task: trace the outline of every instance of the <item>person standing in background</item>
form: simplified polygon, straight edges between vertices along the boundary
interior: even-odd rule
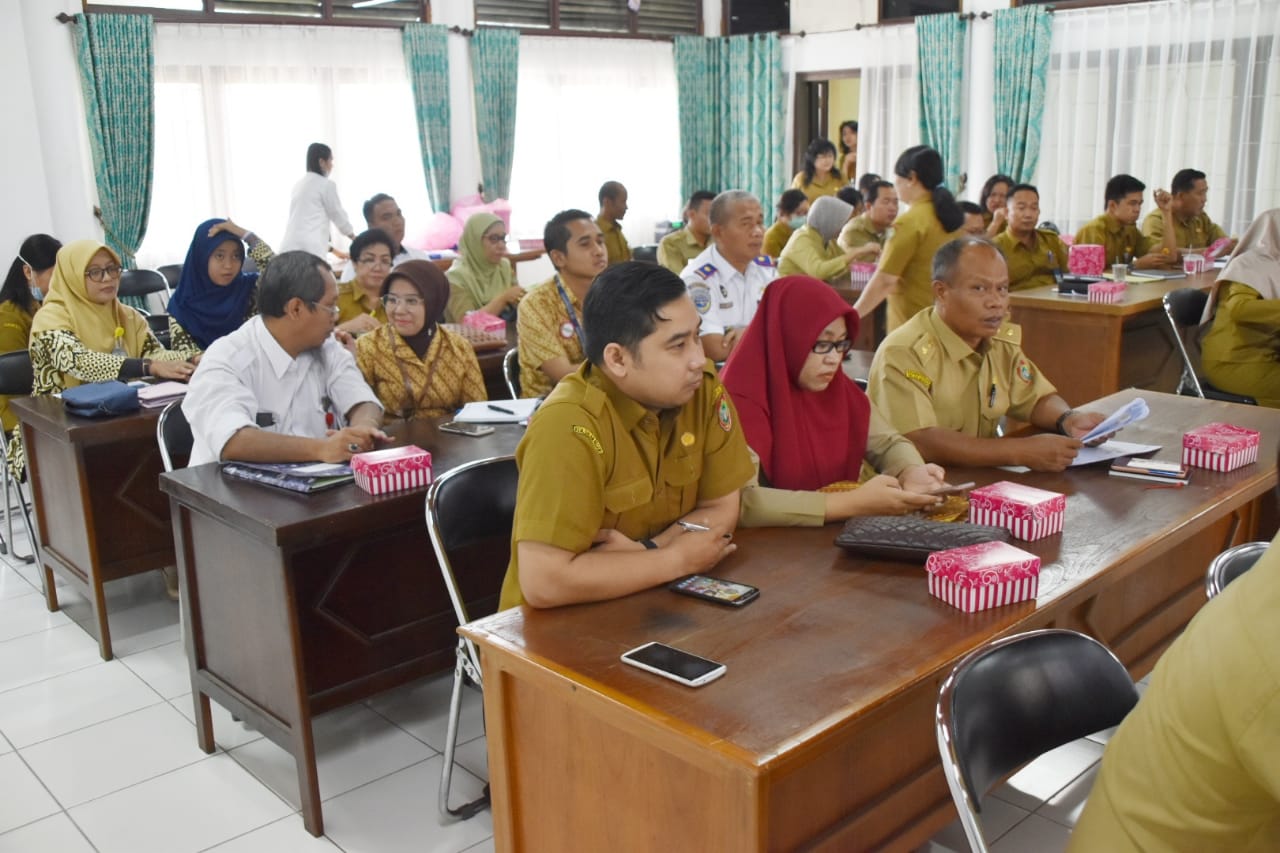
[[[323,259],[330,250],[330,222],[349,239],[354,238],[355,233],[348,216],[339,199],[336,184],[327,177],[333,169],[333,155],[330,147],[322,143],[313,143],[308,146],[306,160],[307,173],[295,184],[291,194],[289,218],[279,251],[303,250]]]
[[[857,174],[858,128],[858,122],[854,120],[848,120],[841,123],[840,128],[840,136],[841,140],[840,147],[842,153],[841,172],[846,182],[853,183]]]

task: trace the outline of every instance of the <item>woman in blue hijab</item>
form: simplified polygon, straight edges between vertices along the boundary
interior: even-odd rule
[[[227,219],[210,219],[197,226],[183,266],[179,282],[168,304],[171,349],[195,357],[216,340],[238,328],[244,321],[257,313],[257,280],[273,256],[273,249],[255,235]],[[249,255],[257,265],[259,272],[244,273],[245,243],[249,245]]]

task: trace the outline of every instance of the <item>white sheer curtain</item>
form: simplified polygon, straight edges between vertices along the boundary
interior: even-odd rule
[[[1168,187],[1174,173],[1185,167],[1205,171],[1210,189],[1207,213],[1229,232],[1239,234],[1256,214],[1280,204],[1280,14],[1276,0],[1176,0],[1055,12],[1041,156],[1037,175],[1043,216],[1071,232],[1103,210],[1104,183],[1114,174],[1131,173],[1148,184],[1146,211],[1153,209],[1151,190]]]
[[[306,145],[318,140],[333,147],[335,166],[332,175],[356,232],[363,230],[362,202],[377,192],[393,194],[406,214],[409,237],[431,214],[422,171],[412,98],[404,68],[399,30],[289,26],[159,24],[156,28],[156,168],[147,236],[138,254],[140,265],[154,266],[183,260],[195,226],[208,217],[227,216],[277,245],[286,225],[290,190],[304,172]]]
[[[874,172],[892,181],[892,168],[904,149],[920,143],[917,43],[914,24],[876,27],[853,34],[858,44],[850,52],[861,69],[861,88],[859,114],[859,172]]]
[[[621,181],[628,189],[629,211],[623,223],[623,231],[631,245],[653,243],[655,222],[678,217],[682,208],[676,78],[671,43],[612,39],[522,37],[520,44],[515,153],[511,186],[512,232],[519,236],[541,236],[546,221],[561,209],[580,208],[594,214],[598,207],[598,189],[607,180]]]

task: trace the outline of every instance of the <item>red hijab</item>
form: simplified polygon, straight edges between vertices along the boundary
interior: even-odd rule
[[[754,449],[770,485],[782,489],[813,490],[837,481],[858,480],[866,450],[871,404],[864,392],[839,368],[827,388],[819,392],[803,390],[796,384],[803,366],[822,330],[836,318],[844,316],[850,339],[859,329],[859,316],[828,284],[807,276],[786,276],[768,285],[755,315],[724,367],[722,379],[738,410],[748,444]]]

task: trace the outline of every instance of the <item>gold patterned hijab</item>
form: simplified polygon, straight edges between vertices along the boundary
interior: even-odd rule
[[[88,349],[109,354],[114,349],[118,328],[128,357],[140,357],[149,333],[146,321],[137,312],[115,299],[106,304],[95,303],[88,298],[85,272],[97,251],[105,250],[116,265],[120,263],[118,256],[109,248],[96,240],[80,240],[65,245],[58,251],[48,293],[33,319],[31,336],[47,331],[70,330]]]

